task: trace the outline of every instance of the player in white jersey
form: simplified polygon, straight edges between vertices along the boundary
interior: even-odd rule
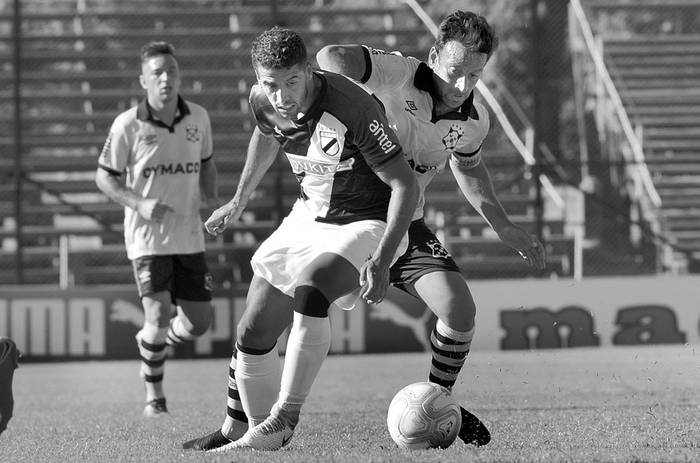
[[[449,388],[453,387],[466,359],[474,333],[476,308],[467,284],[454,260],[423,220],[424,192],[431,181],[448,163],[459,186],[469,202],[485,219],[502,241],[517,251],[532,268],[541,269],[545,266],[544,248],[536,237],[512,223],[497,198],[482,155],[482,143],[489,130],[488,113],[482,105],[474,101],[473,90],[498,43],[493,30],[484,18],[471,12],[457,11],[444,18],[439,27],[439,33],[425,63],[415,58],[360,45],[328,45],[318,52],[317,59],[321,68],[341,73],[363,85],[386,105],[388,120],[397,134],[420,185],[421,197],[409,230],[409,249],[391,268],[391,284],[420,299],[436,314],[438,320],[431,334],[432,357],[429,380]],[[463,441],[479,446],[489,443],[490,434],[480,420],[462,408],[463,426],[459,435]]]
[[[206,331],[211,323],[211,292],[212,280],[204,257],[205,245],[200,209],[204,200],[209,207],[218,207],[217,173],[212,154],[212,139],[210,119],[206,110],[193,102],[186,101],[179,95],[180,73],[173,47],[165,42],[150,42],[141,49],[141,85],[146,91],[146,97],[137,105],[116,116],[100,157],[96,177],[97,186],[110,198],[125,207],[124,232],[127,256],[132,262],[134,274],[145,315],[144,325],[136,337],[141,360],[140,374],[145,383],[146,399],[145,416],[157,416],[167,412],[163,384],[163,374],[168,345],[175,345],[193,339]],[[172,306],[173,302],[177,306],[174,317]]]
[[[230,364],[227,418],[219,431],[183,444],[185,448],[227,450],[231,448],[278,449],[289,442],[299,419],[300,411],[330,346],[329,307],[334,301],[360,288],[360,295],[368,301],[381,302],[388,287],[390,266],[405,249],[406,235],[418,197],[417,183],[379,101],[341,75],[315,71],[308,62],[306,48],[300,36],[289,30],[275,27],[257,36],[250,51],[258,83],[251,89],[249,103],[257,124],[252,136],[243,171],[233,200],[215,212],[204,224],[210,233],[219,233],[239,217],[249,198],[282,147],[300,186],[299,199],[277,230],[261,244],[252,259],[254,275],[248,291],[245,311],[238,324],[236,350]],[[283,370],[281,371],[276,340],[291,322]]]

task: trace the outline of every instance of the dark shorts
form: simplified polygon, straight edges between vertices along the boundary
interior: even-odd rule
[[[192,301],[211,301],[212,277],[208,270],[204,252],[195,254],[167,255],[157,255],[143,256],[133,260],[132,265],[139,294],[140,297],[168,290],[174,298]]]
[[[437,271],[449,271],[460,272],[460,269],[449,253],[431,230],[426,225],[422,218],[412,222],[409,228],[409,241],[407,250],[394,264],[390,269],[390,283],[400,289],[405,290],[405,285],[413,283],[423,275]]]

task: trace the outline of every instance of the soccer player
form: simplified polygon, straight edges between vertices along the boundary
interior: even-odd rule
[[[221,430],[184,444],[184,448],[211,449],[247,448],[277,450],[290,441],[303,405],[330,346],[329,306],[338,298],[356,292],[370,302],[381,302],[389,285],[389,266],[405,250],[407,229],[418,198],[418,185],[379,101],[341,75],[314,70],[308,60],[305,44],[297,33],[276,26],[255,38],[250,52],[257,80],[250,93],[249,104],[257,123],[248,148],[247,159],[233,200],[214,212],[204,225],[212,233],[219,233],[239,217],[253,191],[282,148],[300,185],[299,198],[276,231],[259,246],[251,261],[254,272],[246,300],[246,308],[237,327],[237,344],[230,368],[228,414]],[[277,346],[277,338],[292,323],[282,372]]]
[[[173,46],[166,42],[150,42],[141,49],[141,66],[140,83],[147,95],[139,104],[120,114],[114,121],[100,156],[96,177],[97,187],[111,199],[124,206],[124,231],[127,256],[132,262],[135,279],[145,314],[144,325],[136,336],[141,361],[140,374],[145,383],[146,403],[143,414],[148,417],[159,416],[168,412],[163,388],[163,375],[168,345],[175,345],[203,334],[208,328],[212,319],[211,296],[212,279],[206,264],[204,235],[200,211],[203,201],[212,209],[218,205],[216,168],[212,155],[212,139],[210,119],[206,110],[197,104],[184,100],[179,94],[181,77]]]
[[[484,218],[503,242],[518,252],[532,268],[543,269],[546,263],[544,248],[537,238],[511,222],[494,192],[494,188],[482,154],[482,143],[489,129],[489,115],[485,108],[474,100],[473,91],[497,45],[497,38],[485,18],[471,12],[456,11],[444,18],[439,27],[439,32],[426,62],[362,45],[328,45],[318,52],[316,57],[320,68],[343,74],[363,85],[385,104],[389,121],[397,134],[420,185],[420,200],[409,229],[409,250],[391,267],[391,284],[420,299],[434,312],[438,319],[430,337],[432,352],[429,380],[452,389],[465,362],[475,330],[475,304],[467,284],[454,260],[435,235],[426,225],[423,218],[424,192],[430,182],[448,163],[456,181],[468,201]],[[477,418],[462,408],[463,426],[458,436],[467,443],[484,446],[491,439],[488,430]]]
[[[0,434],[5,431],[10,420],[13,415],[14,405],[13,390],[12,390],[14,371],[18,367],[19,353],[15,344],[10,338],[0,336]]]

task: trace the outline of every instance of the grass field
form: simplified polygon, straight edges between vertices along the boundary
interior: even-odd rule
[[[394,392],[407,383],[425,379],[429,354],[333,356],[326,361],[303,413],[302,420],[289,447],[277,452],[236,451],[221,455],[181,450],[181,442],[218,428],[224,416],[227,360],[169,360],[166,372],[166,389],[171,417],[145,421],[140,415],[143,406],[142,387],[137,377],[137,361],[125,361],[22,365],[15,375],[15,414],[7,431],[0,437],[0,462],[312,462],[441,462],[464,461],[487,462],[700,461],[700,346],[665,346],[520,352],[474,352],[455,390],[462,404],[482,418],[492,430],[493,442],[480,450],[458,442],[446,450],[403,451],[396,448],[385,427],[385,412]]]

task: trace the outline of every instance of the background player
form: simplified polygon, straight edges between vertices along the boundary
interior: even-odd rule
[[[204,108],[179,96],[180,72],[172,46],[165,42],[150,42],[141,49],[141,67],[140,84],[146,91],[146,99],[115,118],[100,157],[96,177],[97,186],[110,198],[125,207],[124,231],[127,254],[133,265],[135,279],[145,314],[144,324],[136,337],[142,362],[140,373],[145,383],[147,405],[144,410],[145,416],[155,416],[168,412],[162,384],[167,344],[177,344],[194,338],[207,330],[211,321],[211,278],[204,256],[205,245],[200,212],[201,200],[205,199],[210,207],[217,206],[217,172],[212,156],[212,136],[209,116]],[[177,305],[177,313],[171,321],[173,300]]]
[[[389,121],[397,134],[420,185],[421,196],[409,230],[409,249],[391,268],[391,283],[425,302],[438,318],[430,337],[432,356],[429,380],[449,388],[453,387],[465,362],[475,330],[475,305],[467,284],[456,263],[423,219],[424,193],[427,186],[448,161],[457,183],[469,202],[485,219],[502,241],[520,253],[532,268],[541,269],[545,267],[545,251],[537,238],[511,222],[495,194],[491,179],[482,156],[482,143],[489,130],[489,115],[485,108],[474,100],[473,90],[497,45],[497,38],[485,18],[470,12],[457,11],[442,19],[434,46],[429,50],[427,62],[362,45],[328,45],[316,53],[319,66],[323,69],[341,73],[363,84],[385,104]],[[490,441],[489,430],[475,417],[462,407],[463,423],[460,438],[469,444],[484,445]]]
[[[234,198],[205,221],[208,232],[219,233],[239,217],[256,186],[282,147],[300,184],[300,197],[277,230],[259,247],[252,259],[254,274],[247,296],[246,309],[237,328],[237,352],[232,358],[229,382],[229,409],[222,430],[184,444],[185,448],[205,449],[242,447],[272,450],[284,446],[291,439],[301,409],[330,346],[330,324],[327,312],[332,302],[362,286],[360,295],[370,302],[382,301],[389,282],[389,266],[406,247],[405,235],[418,197],[417,183],[378,101],[342,76],[315,71],[308,62],[306,47],[298,33],[275,27],[261,34],[252,44],[251,54],[257,81],[250,94],[250,105],[257,124],[251,139],[244,169]],[[282,377],[276,340],[291,323]],[[243,435],[245,414],[251,419],[251,428]]]

